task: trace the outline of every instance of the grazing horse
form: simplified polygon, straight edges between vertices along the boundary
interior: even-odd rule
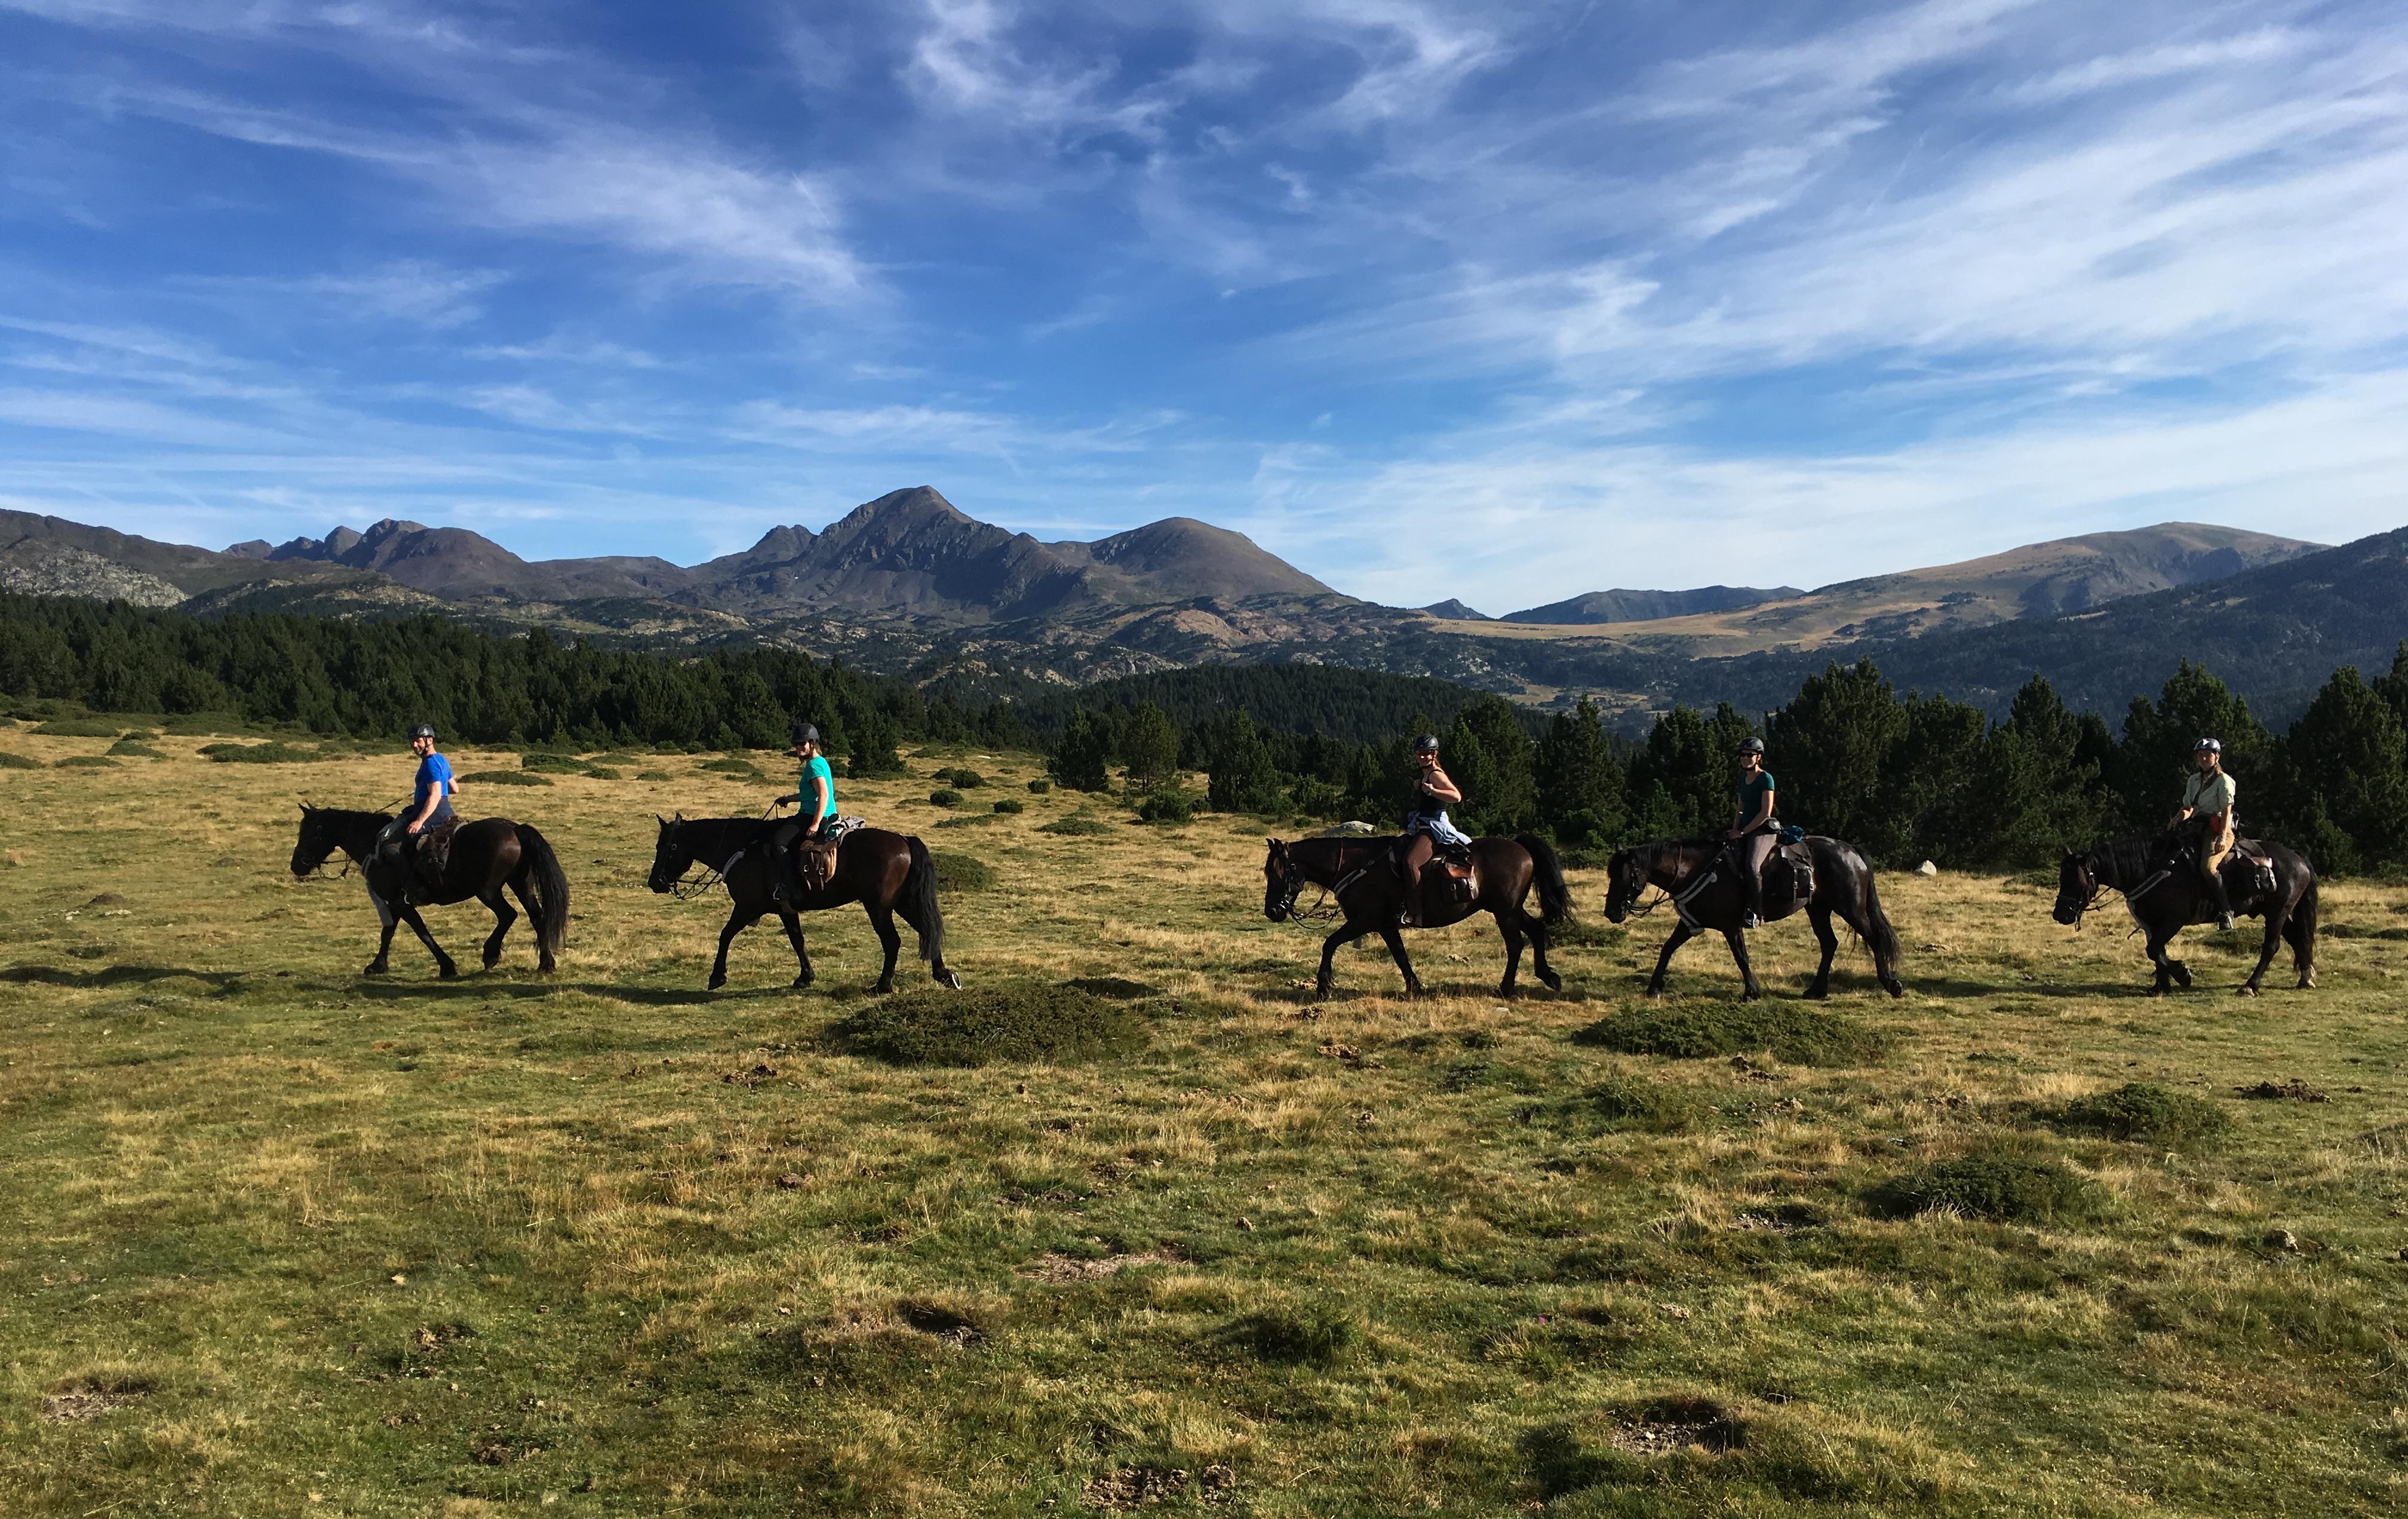
[[[875,991],[891,993],[901,944],[893,918],[898,913],[917,931],[920,956],[930,963],[933,980],[956,990],[960,981],[943,963],[943,930],[935,866],[922,839],[875,828],[858,828],[843,836],[832,873],[822,885],[805,886],[790,877],[791,899],[776,899],[768,838],[779,823],[754,818],[685,818],[661,819],[650,886],[654,893],[670,894],[698,861],[727,887],[733,910],[722,932],[708,986],[714,991],[725,983],[728,949],[735,937],[767,912],[776,912],[798,960],[797,989],[810,986],[815,978],[796,913],[830,910],[857,900],[864,906],[883,948],[884,962]]]
[[[1636,906],[1650,885],[1667,892],[1679,921],[1663,947],[1645,992],[1651,997],[1663,996],[1669,961],[1682,945],[1707,928],[1721,931],[1743,977],[1745,999],[1760,999],[1765,994],[1752,968],[1741,924],[1746,905],[1742,886],[1724,840],[1665,838],[1621,850],[1611,857],[1607,919],[1618,924],[1635,911],[1653,910]],[[1813,859],[1813,892],[1803,902],[1822,953],[1817,973],[1803,996],[1817,1000],[1828,996],[1830,972],[1839,941],[1830,922],[1836,914],[1871,949],[1879,982],[1894,998],[1904,994],[1898,973],[1901,945],[1878,899],[1872,866],[1855,846],[1838,838],[1809,835],[1804,841]],[[1768,895],[1762,917],[1769,923],[1789,915],[1801,904],[1794,897],[1778,901]]]
[[[1324,887],[1342,911],[1343,921],[1325,940],[1315,995],[1326,999],[1334,985],[1333,957],[1338,948],[1369,933],[1378,932],[1403,976],[1410,996],[1425,991],[1406,953],[1396,918],[1405,889],[1391,862],[1397,840],[1387,838],[1321,838],[1295,841],[1267,840],[1265,914],[1274,923],[1297,916],[1296,901],[1306,883]],[[1494,915],[1508,952],[1499,996],[1517,996],[1516,977],[1526,938],[1531,945],[1535,972],[1551,990],[1560,990],[1561,979],[1547,964],[1547,926],[1569,916],[1570,900],[1556,857],[1546,841],[1527,835],[1515,838],[1482,838],[1469,846],[1477,890],[1470,902],[1443,899],[1433,871],[1423,878],[1415,926],[1444,927],[1484,910]],[[1542,917],[1532,917],[1522,906],[1534,882],[1539,890]]]
[[[2145,936],[2146,953],[2157,969],[2150,995],[2162,996],[2175,983],[2188,989],[2193,978],[2186,964],[2170,956],[2167,947],[2184,926],[2215,922],[2213,896],[2189,858],[2173,856],[2165,839],[2129,838],[2102,842],[2086,853],[2066,851],[2060,863],[2060,887],[2052,916],[2060,924],[2077,927],[2104,890],[2115,890]],[[2228,871],[2228,894],[2235,913],[2264,918],[2265,929],[2258,965],[2236,994],[2254,996],[2282,941],[2292,945],[2298,989],[2312,989],[2318,907],[2316,876],[2306,859],[2286,846],[2238,838],[2233,858],[2266,857],[2273,862],[2273,884],[2268,888],[2254,878],[2235,888]]]
[[[461,824],[453,833],[446,867],[431,906],[477,899],[493,910],[498,922],[483,946],[482,964],[488,970],[498,963],[506,935],[519,916],[501,894],[505,885],[520,899],[535,927],[540,971],[552,972],[564,942],[569,898],[568,884],[555,852],[533,826],[499,817]],[[437,942],[405,891],[414,882],[411,864],[391,860],[379,851],[380,838],[394,814],[303,806],[298,838],[289,867],[295,879],[309,876],[338,850],[359,867],[382,925],[378,953],[362,972],[374,977],[389,973],[389,953],[397,924],[406,922],[435,957],[441,979],[458,975],[456,964]]]

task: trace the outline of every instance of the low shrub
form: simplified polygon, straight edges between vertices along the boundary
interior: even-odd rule
[[[1691,1093],[1648,1081],[1644,1077],[1627,1073],[1613,1075],[1572,1099],[1575,1110],[1611,1128],[1657,1133],[1678,1132],[1693,1126],[1704,1107]]]
[[[978,771],[963,767],[955,767],[950,773],[951,783],[955,787],[962,790],[978,789],[987,784],[985,778]]]
[[[109,756],[164,759],[168,756],[142,742],[134,736],[130,735],[118,740],[107,752]]]
[[[1042,777],[1030,780],[1027,783],[1027,788],[1030,793],[1036,795],[1045,795],[1051,792],[1054,785],[1051,779]]]
[[[0,750],[0,769],[13,769],[23,770],[46,768],[42,761],[23,755]]]
[[[1025,805],[1017,799],[1006,797],[993,802],[993,811],[999,814],[1019,814],[1025,811]]]
[[[572,755],[551,752],[529,752],[521,756],[521,768],[533,773],[581,775],[587,773],[589,767],[583,761]]]
[[[304,763],[320,761],[325,757],[319,752],[271,740],[264,743],[249,744],[227,742],[204,746],[199,752],[216,763]]]
[[[125,730],[125,724],[94,719],[74,718],[59,718],[41,723],[33,731],[39,735],[62,737],[118,738]]]
[[[1613,1014],[1574,1034],[1574,1042],[1625,1053],[1681,1058],[1703,1058],[1768,1052],[1793,1063],[1818,1067],[1870,1063],[1883,1053],[1883,1037],[1837,1014],[1813,1011],[1795,1005],[1760,1002],[1727,1004],[1697,1008],[1646,1008]]]
[[[1979,1219],[2038,1223],[2086,1218],[2098,1211],[2096,1186],[2055,1160],[2007,1154],[1987,1154],[1933,1164],[1874,1187],[1868,1198],[1877,1211],[1895,1218],[1944,1209]]]
[[[997,820],[994,813],[971,813],[939,819],[934,826],[939,828],[982,827],[991,825]]]
[[[1137,815],[1142,822],[1184,824],[1193,821],[1197,805],[1194,796],[1175,792],[1163,792],[1148,795],[1136,809]]]
[[[720,757],[702,761],[697,767],[705,771],[755,779],[762,778],[762,771],[749,759],[731,757]]]
[[[54,763],[57,768],[83,768],[118,767],[118,761],[104,756],[93,755],[79,755],[64,758]]]
[[[1109,825],[1089,816],[1074,814],[1039,825],[1036,831],[1041,833],[1073,837],[1091,837],[1102,835],[1111,831]]]
[[[2212,1140],[2231,1125],[2223,1111],[2197,1097],[2147,1083],[2132,1082],[2111,1091],[2079,1098],[2036,1113],[2043,1122],[2065,1132],[2096,1134],[2121,1140],[2144,1141],[2153,1145],[2177,1147]]]
[[[555,782],[542,775],[530,773],[523,770],[486,770],[462,775],[458,779],[462,784],[471,784],[531,787],[550,787]]]
[[[596,765],[590,767],[583,772],[588,778],[599,780],[611,781],[621,779],[622,773],[619,769]]]
[[[972,1068],[999,1063],[1064,1063],[1136,1052],[1145,1044],[1144,1022],[1126,1006],[1068,986],[1038,982],[1006,982],[961,992],[931,987],[875,1001],[829,1027],[828,1039],[841,1052],[895,1065]]]
[[[952,808],[960,805],[963,799],[959,792],[949,788],[940,788],[930,793],[927,799],[931,805],[942,808]]]
[[[937,871],[939,894],[981,892],[991,888],[998,878],[994,868],[976,857],[949,852],[931,852],[931,858]]]
[[[646,781],[662,781],[673,780],[672,772],[657,769],[648,769],[638,772],[636,779]]]

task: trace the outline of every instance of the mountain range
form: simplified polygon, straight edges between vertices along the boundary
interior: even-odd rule
[[[2408,633],[2408,570],[2380,549],[2317,581],[2315,566],[2344,550],[2204,524],[2176,523],[2043,542],[1967,562],[1822,586],[1599,591],[1491,620],[1458,601],[1396,609],[1341,595],[1234,532],[1179,517],[1092,541],[1044,541],[970,518],[932,489],[918,486],[867,502],[824,530],[775,526],[747,550],[690,566],[632,555],[530,562],[473,531],[391,520],[274,545],[255,539],[217,553],[52,518],[0,510],[0,590],[121,598],[207,615],[271,610],[374,618],[428,612],[494,628],[543,624],[569,634],[666,649],[769,641],[939,681],[1067,683],[1207,664],[1318,663],[1438,677],[1550,706],[1592,692],[1629,726],[1675,700],[1748,699],[1835,658],[1873,652],[1887,670],[1931,672],[1931,688],[1994,704],[2033,669],[2082,671],[2080,698],[2112,708],[2195,647],[2253,648],[2246,627],[2281,624],[2272,659],[2250,664],[2269,695],[2320,681],[2336,649],[2370,658],[2375,625]],[[2336,586],[2293,606],[2274,586]],[[2102,667],[2090,652],[2103,637],[2117,652]],[[2311,580],[2264,581],[2270,572],[2297,567]]]

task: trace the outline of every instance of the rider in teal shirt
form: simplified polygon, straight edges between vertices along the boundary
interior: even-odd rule
[[[804,763],[797,793],[777,798],[779,805],[801,804],[802,814],[782,824],[772,832],[769,843],[774,896],[782,899],[794,895],[786,858],[798,839],[820,839],[837,815],[831,766],[820,750],[820,734],[813,724],[797,724],[791,732],[792,752]]]

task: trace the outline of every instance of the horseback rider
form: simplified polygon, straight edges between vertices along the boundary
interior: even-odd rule
[[[2190,824],[2198,867],[2210,890],[2218,913],[2219,930],[2234,929],[2234,912],[2219,868],[2235,848],[2237,823],[2234,809],[2238,782],[2221,767],[2221,741],[2211,737],[2200,738],[2194,747],[2194,771],[2186,780],[2184,799],[2169,826],[2178,830]]]
[[[1742,929],[1759,928],[1763,905],[1763,869],[1777,842],[1778,825],[1773,820],[1776,788],[1774,778],[1762,767],[1766,746],[1761,738],[1750,737],[1739,748],[1740,779],[1733,788],[1734,820],[1726,836],[1727,851],[1739,870],[1745,899]]]
[[[405,878],[413,883],[405,889],[405,899],[416,901],[415,871],[408,869],[410,846],[404,840],[421,838],[426,830],[452,824],[457,821],[450,798],[456,794],[456,783],[449,760],[437,751],[436,731],[431,724],[421,721],[408,731],[411,751],[420,757],[410,806],[380,837],[380,853],[405,869]]]
[[[798,723],[790,730],[791,751],[803,767],[797,793],[778,797],[776,805],[808,804],[803,812],[781,824],[771,834],[769,845],[773,898],[790,900],[797,890],[787,867],[787,855],[798,841],[823,842],[837,816],[831,767],[821,750],[821,737],[814,724]]]
[[[1403,826],[1403,838],[1395,856],[1402,889],[1397,922],[1398,926],[1413,926],[1422,871],[1441,844],[1458,847],[1470,843],[1469,838],[1453,826],[1446,810],[1448,804],[1462,802],[1463,795],[1440,763],[1440,741],[1435,735],[1424,734],[1416,739],[1412,750],[1418,771],[1411,794]]]

